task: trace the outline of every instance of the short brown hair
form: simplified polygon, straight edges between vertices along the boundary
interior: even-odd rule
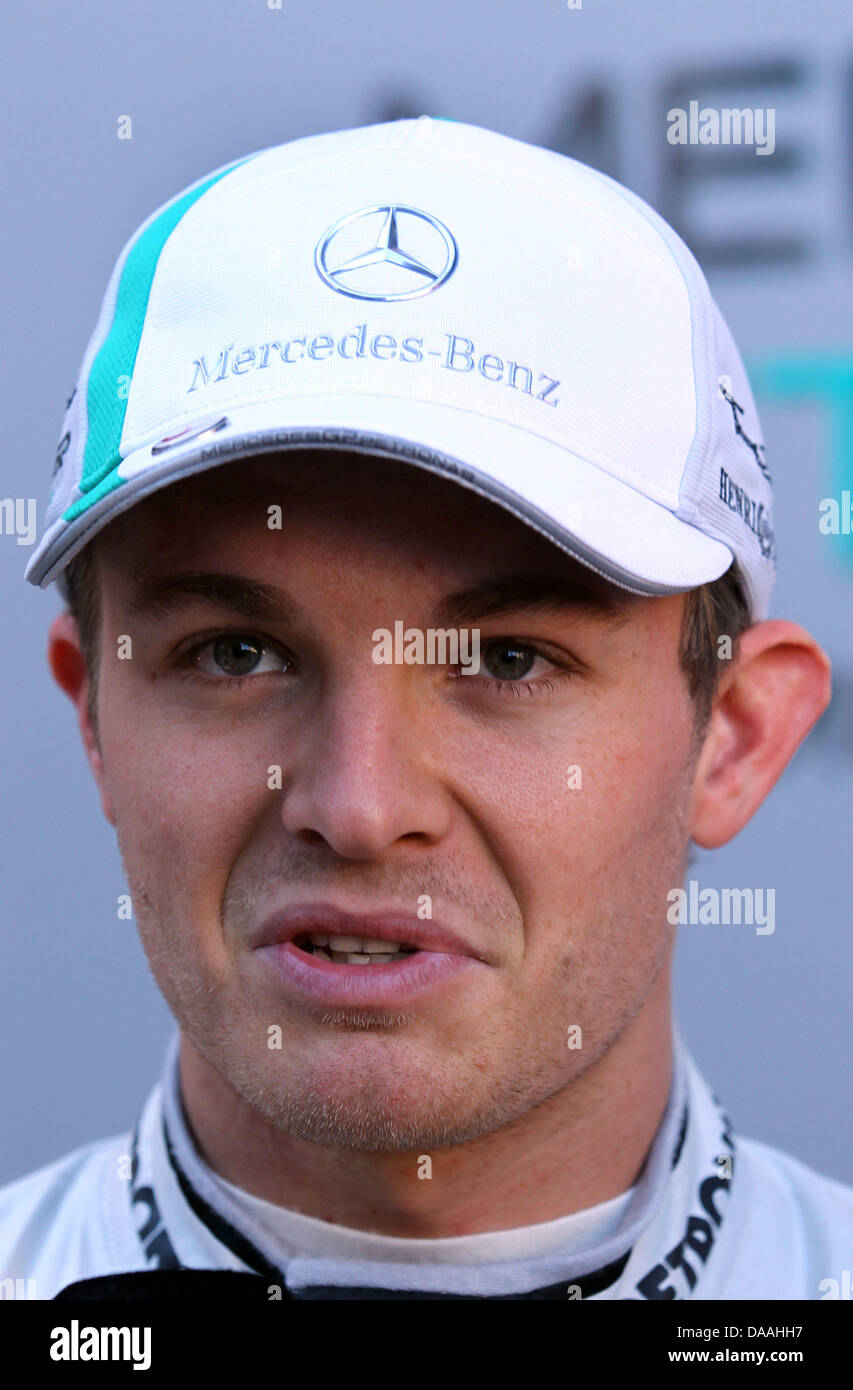
[[[707,730],[723,667],[721,639],[730,638],[730,645],[724,656],[732,661],[737,655],[740,637],[752,624],[746,586],[739,565],[735,559],[720,578],[688,591],[682,622],[679,658],[696,711],[695,738],[700,745]]]
[[[722,669],[719,650],[720,639],[726,636],[731,639],[730,659],[736,656],[739,637],[752,624],[742,575],[735,560],[727,571],[717,580],[687,591],[682,623],[679,658],[695,708],[695,743],[700,746],[706,732]],[[89,676],[89,714],[93,727],[97,730],[96,713],[100,634],[100,611],[94,538],[70,561],[58,580],[61,593],[78,624],[80,643]]]
[[[89,678],[88,711],[90,721],[97,736],[97,690],[99,670],[100,626],[100,608],[95,557],[96,537],[70,560],[58,577],[57,584],[61,595],[69,611],[77,623],[80,644]]]

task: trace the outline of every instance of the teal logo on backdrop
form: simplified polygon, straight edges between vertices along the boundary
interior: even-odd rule
[[[826,453],[829,461],[825,497],[816,500],[815,523],[827,538],[833,555],[841,564],[853,570],[853,354],[825,352],[766,354],[748,362],[748,372],[755,396],[768,403],[789,404],[814,402],[822,407],[826,424]]]

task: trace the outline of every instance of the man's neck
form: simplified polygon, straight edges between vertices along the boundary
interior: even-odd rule
[[[581,1211],[620,1195],[637,1181],[666,1108],[672,1074],[672,1040],[669,1007],[644,1009],[611,1047],[571,1085],[503,1129],[467,1143],[430,1152],[434,1181],[413,1181],[419,1160],[416,1153],[355,1152],[314,1144],[276,1130],[252,1108],[182,1034],[180,1052],[181,1095],[190,1133],[203,1160],[226,1181],[270,1202],[333,1224],[407,1238],[443,1238],[533,1225]]]

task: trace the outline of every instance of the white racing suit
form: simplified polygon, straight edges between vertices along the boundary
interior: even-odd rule
[[[172,1040],[161,1080],[153,1087],[133,1133],[92,1143],[0,1189],[0,1297],[52,1299],[69,1285],[103,1276],[139,1271],[228,1270],[253,1275],[262,1295],[271,1298],[547,1298],[601,1300],[813,1300],[850,1297],[853,1265],[853,1191],[763,1143],[737,1137],[675,1030],[675,1060],[669,1104],[639,1179],[612,1229],[588,1242],[568,1239],[579,1214],[525,1228],[438,1241],[410,1240],[356,1232],[274,1207],[224,1184],[202,1160],[189,1133],[180,1100],[176,1037]],[[291,1223],[286,1236],[264,1219],[265,1211]]]

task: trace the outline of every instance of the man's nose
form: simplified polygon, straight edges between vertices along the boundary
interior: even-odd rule
[[[432,845],[447,833],[451,814],[450,797],[442,784],[437,749],[441,744],[437,730],[431,728],[409,667],[375,666],[340,683],[322,697],[308,718],[300,742],[283,765],[282,823],[291,835],[305,837],[322,837],[341,858],[378,859],[399,841]]]

